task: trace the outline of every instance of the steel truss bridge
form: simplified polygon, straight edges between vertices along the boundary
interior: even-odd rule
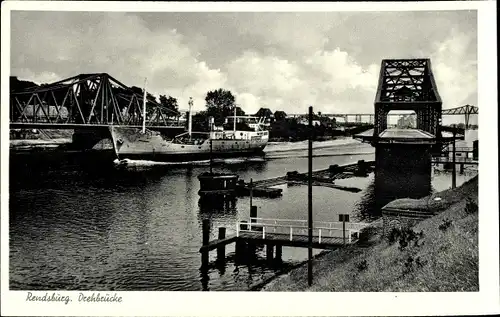
[[[137,93],[108,74],[104,73],[82,74],[39,87],[10,93],[10,128],[45,128],[64,129],[87,128],[107,128],[110,124],[141,127],[143,119],[142,108],[143,96]],[[382,67],[385,78],[379,88],[378,98],[399,98],[399,105],[403,104],[404,94],[413,91],[417,94],[430,84],[424,84],[425,68],[422,63],[417,60],[398,69],[398,60],[393,60],[388,63],[386,68]],[[146,127],[160,129],[170,128],[184,128],[178,122],[179,114],[148,99]],[[369,123],[374,123],[384,117],[408,115],[408,113],[387,112],[379,99],[379,115],[368,113],[356,114],[352,113],[321,114],[322,117],[343,117],[346,123],[362,123],[362,117],[369,117]],[[465,119],[465,127],[469,126],[470,116],[478,113],[478,107],[467,105],[465,106],[442,110],[440,115],[463,115]],[[290,117],[301,117],[307,115],[291,114]],[[354,121],[348,120],[354,117]]]
[[[446,143],[451,141],[464,132],[460,129],[442,126],[442,115],[465,115],[468,126],[470,114],[478,114],[478,108],[468,105],[451,109],[442,110],[442,102],[434,78],[431,67],[430,59],[384,59],[381,66],[377,91],[374,106],[375,111],[374,118],[374,128],[359,134],[354,138],[369,142],[375,145],[379,143],[400,143],[433,144],[438,148]],[[398,129],[394,130],[388,129],[388,115],[392,115],[392,111],[413,111],[416,115],[416,127],[412,129]],[[448,135],[443,132],[451,132],[453,136]]]
[[[143,120],[143,96],[106,73],[95,73],[91,74],[82,74],[49,84],[17,92],[10,92],[10,128],[48,128],[52,129],[99,128],[106,128],[110,125],[121,125],[141,127]],[[168,128],[184,128],[178,123],[179,114],[151,100],[147,100],[146,125],[149,128],[163,129]]]

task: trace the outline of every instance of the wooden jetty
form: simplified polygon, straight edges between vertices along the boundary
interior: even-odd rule
[[[374,168],[374,161],[368,161],[360,160],[359,162],[343,165],[331,165],[330,168],[313,171],[312,186],[321,186],[353,192],[358,192],[362,190],[358,188],[334,184],[335,180],[351,178],[352,177],[366,177]],[[238,191],[239,195],[244,196],[250,195],[251,190],[254,197],[268,197],[272,198],[281,196],[282,189],[271,187],[286,184],[290,184],[307,185],[308,179],[307,173],[300,173],[296,171],[292,171],[283,176],[249,182],[245,184],[244,180],[240,180],[238,184]]]
[[[224,261],[225,253],[225,246],[232,243],[236,243],[236,254],[243,252],[254,253],[257,245],[266,245],[266,258],[281,260],[282,246],[308,248],[308,225],[307,220],[281,219],[251,217],[247,220],[238,221],[235,226],[235,233],[226,237],[226,228],[223,227],[219,228],[218,239],[209,242],[209,224],[206,219],[203,223],[203,244],[200,249],[202,256],[202,266],[208,266],[208,252],[217,249],[217,257],[218,261]],[[336,222],[313,222],[312,233],[312,247],[318,249],[337,249],[337,248],[355,244],[358,242],[361,230],[370,225],[367,223],[354,223],[343,221]],[[277,252],[274,257],[274,250]]]

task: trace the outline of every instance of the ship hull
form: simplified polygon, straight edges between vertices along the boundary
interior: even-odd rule
[[[259,156],[265,155],[263,151],[267,143],[267,135],[260,138],[255,137],[246,139],[213,139],[210,147],[210,140],[206,139],[194,145],[190,144],[175,143],[171,140],[167,140],[159,133],[148,131],[144,134],[138,129],[119,127],[110,127],[111,134],[114,148],[116,154],[119,159],[146,160],[168,162],[175,162],[207,160],[211,158],[227,158],[236,157]]]
[[[122,153],[118,155],[119,160],[120,159],[141,160],[145,160],[161,162],[180,162],[201,161],[210,160],[210,154],[205,153],[175,154],[153,153]],[[252,151],[230,152],[213,154],[212,158],[216,159],[246,157],[263,156],[266,154],[261,150],[254,150]]]

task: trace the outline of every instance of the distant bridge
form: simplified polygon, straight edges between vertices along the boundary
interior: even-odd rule
[[[93,129],[106,127],[112,124],[136,127],[142,126],[144,116],[143,111],[143,96],[135,92],[130,88],[106,73],[94,73],[92,74],[82,74],[49,84],[10,93],[10,128],[36,128],[65,129],[86,128]],[[183,128],[178,121],[178,113],[151,100],[147,100],[146,123],[147,128],[162,129],[179,129]]]
[[[375,113],[321,113],[320,117],[339,118],[343,118],[345,123],[360,123],[365,121],[362,121],[363,117],[368,117],[368,123],[374,123]],[[478,114],[478,107],[467,104],[467,105],[462,106],[449,109],[445,109],[441,110],[441,115],[463,115],[465,119],[465,127],[469,128],[470,116],[474,114]],[[407,112],[398,112],[392,111],[385,116],[399,116],[412,114]],[[307,114],[289,114],[288,117],[296,118],[307,117]],[[350,121],[349,119],[354,119],[354,121]]]

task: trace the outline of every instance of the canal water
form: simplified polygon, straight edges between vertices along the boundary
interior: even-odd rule
[[[307,249],[283,248],[283,265],[273,266],[264,260],[265,256],[262,249],[254,262],[234,263],[234,244],[225,248],[228,259],[224,265],[214,266],[206,272],[200,272],[201,260],[199,249],[202,241],[201,224],[203,219],[210,219],[211,238],[216,238],[218,227],[227,227],[227,234],[235,233],[235,222],[249,217],[249,198],[239,198],[233,203],[207,206],[200,203],[198,194],[199,186],[197,176],[210,168],[204,163],[194,166],[154,166],[140,173],[118,171],[112,168],[109,152],[95,157],[88,154],[64,153],[44,153],[26,154],[11,152],[10,159],[9,235],[10,239],[10,288],[16,290],[146,290],[159,291],[182,290],[246,290],[283,269],[307,259]],[[316,221],[337,221],[339,213],[350,213],[352,221],[360,220],[367,221],[378,213],[379,207],[387,202],[374,198],[373,174],[366,178],[342,180],[336,183],[362,188],[363,192],[355,193],[320,187],[313,187],[313,214]],[[265,159],[237,159],[225,160],[216,164],[213,170],[237,173],[244,180],[256,180],[283,175],[290,171],[307,172],[307,142],[291,144],[269,144]],[[374,159],[374,148],[348,139],[315,143],[313,169],[321,169],[333,164],[344,164]],[[276,199],[253,198],[253,204],[258,206],[258,216],[272,218],[307,219],[307,186],[283,186],[283,197]],[[433,189],[439,191],[451,187],[450,174],[435,172],[432,179]],[[457,183],[461,184],[475,173],[466,171],[465,175],[458,175]],[[215,261],[216,252],[211,252],[210,260]]]

